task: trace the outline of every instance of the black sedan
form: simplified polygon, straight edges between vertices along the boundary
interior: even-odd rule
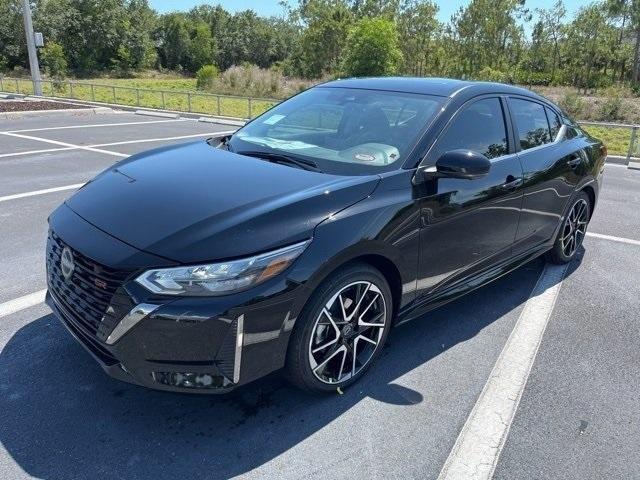
[[[112,377],[161,390],[221,393],[283,368],[293,384],[320,393],[347,386],[363,375],[379,354],[392,325],[410,320],[498,277],[542,254],[556,264],[571,261],[580,246],[597,200],[607,149],[588,135],[557,106],[530,91],[506,85],[441,79],[384,78],[339,80],[319,85],[283,102],[228,137],[156,149],[123,160],[88,183],[51,215],[47,252],[48,303],[70,331]]]

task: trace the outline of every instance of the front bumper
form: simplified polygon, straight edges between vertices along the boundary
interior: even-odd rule
[[[185,351],[191,351],[194,344],[190,338],[192,332],[182,331],[179,326],[174,327],[175,333],[170,337],[180,337],[179,341],[173,344],[173,350],[164,348],[165,358],[146,358],[151,345],[167,335],[155,333],[153,328],[141,328],[127,333],[112,346],[100,341],[88,332],[75,320],[73,315],[48,290],[45,301],[71,334],[93,357],[108,375],[123,381],[159,390],[223,393],[239,385],[242,362],[243,316],[229,322],[218,351],[209,350],[207,360],[172,360],[176,357],[183,357]],[[151,316],[143,318],[151,322],[162,321]]]
[[[296,302],[302,286],[282,278],[263,284],[252,290],[222,297],[167,298],[155,296],[132,280],[143,270],[157,266],[158,259],[142,257],[140,252],[96,229],[63,206],[49,219],[52,230],[47,247],[47,270],[48,288],[46,302],[70,332],[110,376],[130,383],[161,390],[200,393],[223,393],[283,367],[289,337],[296,315]],[[59,247],[71,249],[81,271],[75,272],[67,279],[62,278]],[[113,292],[97,288],[103,278],[107,281],[121,271],[123,280],[112,288]]]

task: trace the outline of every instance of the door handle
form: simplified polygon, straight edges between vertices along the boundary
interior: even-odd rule
[[[565,163],[572,168],[574,168],[578,166],[582,163],[582,158],[579,154],[575,154],[571,156],[571,158]]]
[[[521,178],[516,178],[510,175],[507,178],[507,182],[499,186],[500,189],[509,191],[518,188],[523,183],[523,179]]]

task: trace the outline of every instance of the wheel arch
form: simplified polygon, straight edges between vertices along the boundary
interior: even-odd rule
[[[582,191],[586,193],[589,199],[589,204],[590,210],[589,208],[590,218],[592,217],[595,208],[596,198],[595,189],[590,185],[584,185],[586,186],[582,187],[580,191]]]

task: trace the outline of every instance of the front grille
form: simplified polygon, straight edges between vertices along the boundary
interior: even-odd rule
[[[74,323],[74,327],[103,341],[115,326],[118,321],[131,309],[131,300],[120,288],[131,272],[115,270],[98,263],[76,251],[62,241],[54,232],[50,231],[47,243],[47,256],[46,260],[48,285],[50,293],[68,316],[67,320]],[[65,247],[70,249],[73,257],[74,267],[71,277],[65,280],[61,268],[61,260],[62,252]]]

